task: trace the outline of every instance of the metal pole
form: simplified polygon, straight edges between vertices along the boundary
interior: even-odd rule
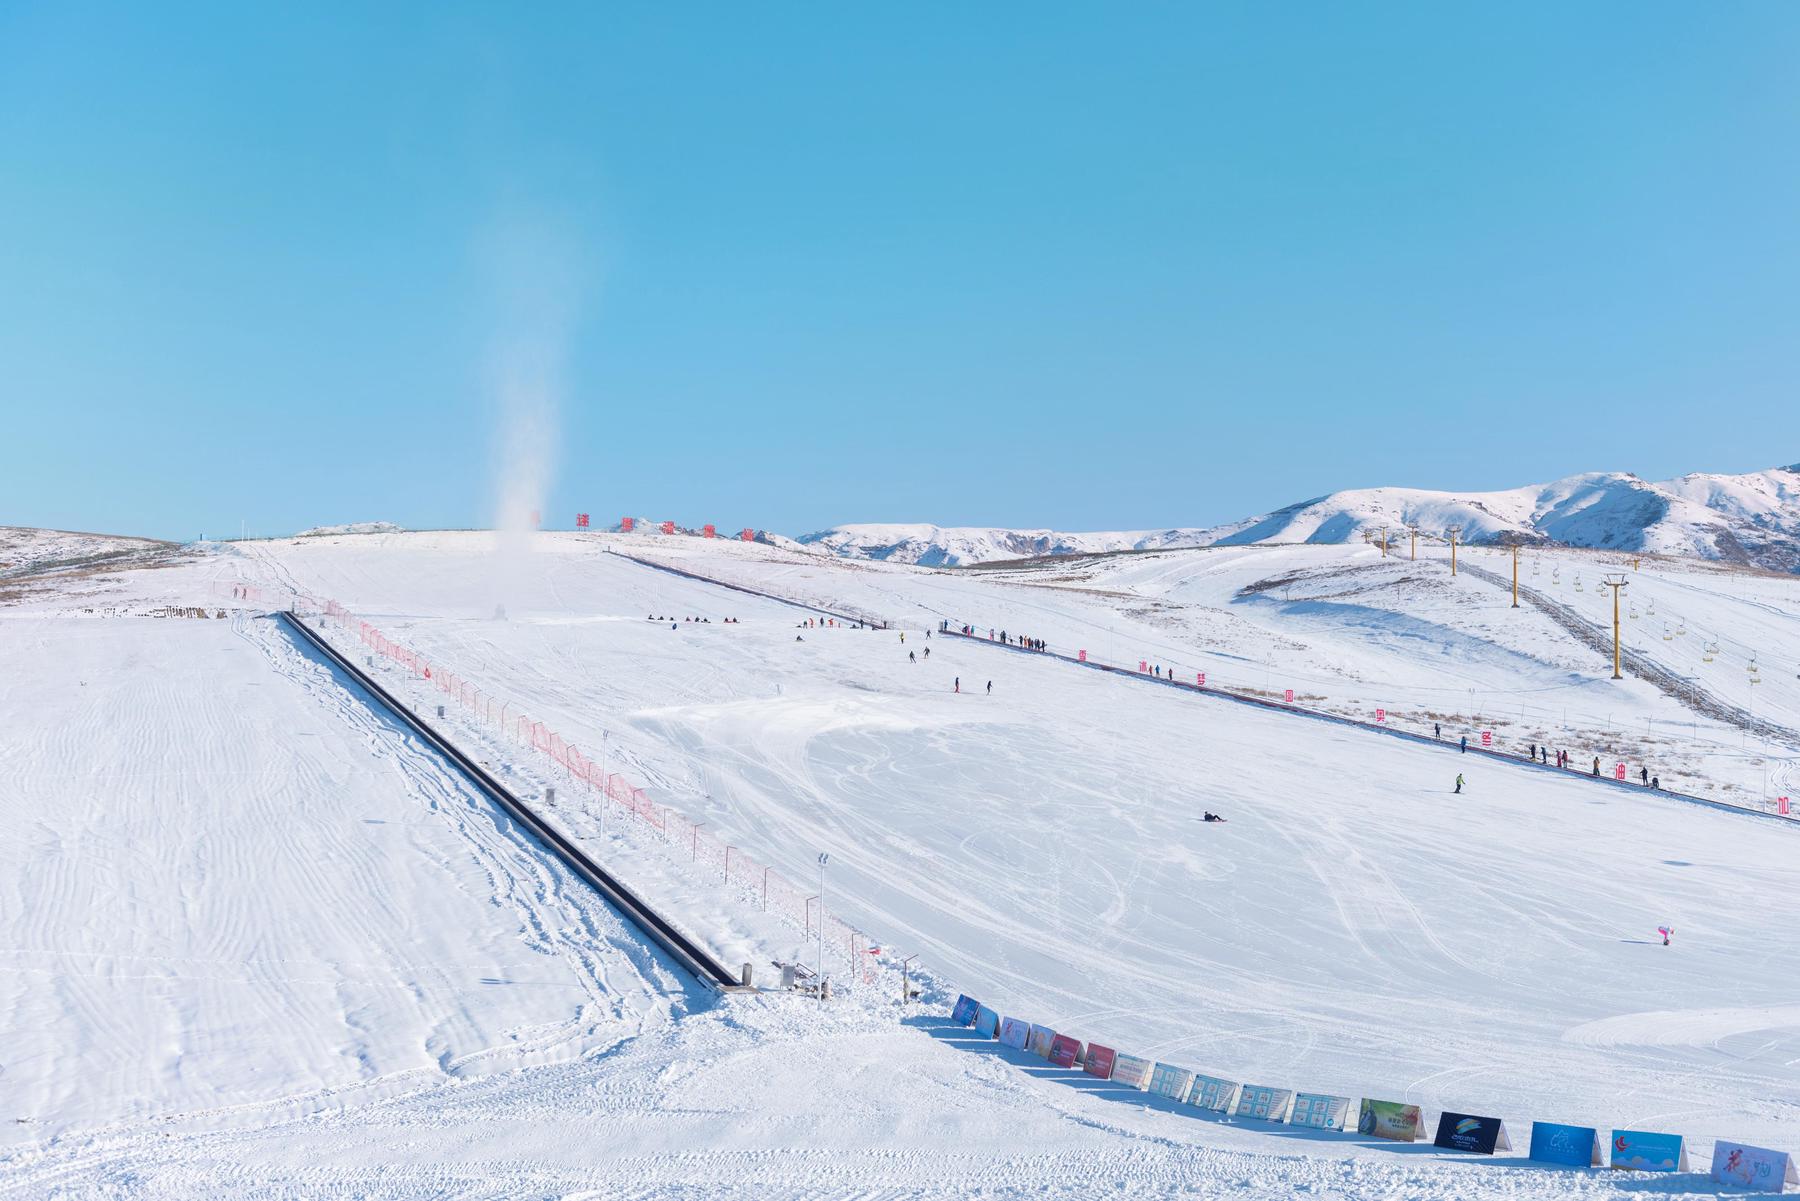
[[[609,792],[609,770],[610,758],[609,733],[603,730],[603,755],[601,779],[601,811],[600,832],[603,842],[606,836],[606,811]]]
[[[1512,576],[1512,602],[1511,607],[1515,608],[1519,607],[1518,602],[1518,545],[1515,541],[1512,548],[1513,553]]]
[[[825,890],[825,872],[829,859],[828,853],[821,852],[818,857],[819,873],[819,891],[820,913],[817,950],[818,960],[819,992],[820,1003],[823,1004],[825,993],[824,952]]]

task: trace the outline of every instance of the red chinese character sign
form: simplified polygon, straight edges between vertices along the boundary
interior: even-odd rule
[[[635,525],[635,518],[628,516],[621,518],[621,530],[628,533],[633,532]]]
[[[712,523],[703,524],[702,530],[703,536],[710,539],[716,537],[716,526]]]
[[[1625,763],[1617,763],[1615,769],[1615,778],[1621,782],[1626,779],[1627,769]]]
[[[1080,649],[1078,652],[1078,661],[1083,663],[1087,662],[1087,653],[1085,649]]]
[[[744,528],[739,535],[740,540],[746,542],[753,542],[755,539],[755,533],[753,529],[749,528]]]
[[[1491,730],[1483,730],[1481,734],[1481,744],[1485,747],[1491,747],[1493,743],[1493,734]]]
[[[1779,815],[1784,816],[1790,816],[1790,798],[1786,796],[1777,797],[1777,806]]]
[[[672,521],[663,521],[660,527],[662,533],[669,536],[675,532],[675,523]]]
[[[1206,672],[1197,672],[1196,682],[1197,686],[1204,688],[1206,684]]]
[[[589,513],[578,513],[576,516],[576,527],[579,529],[588,529],[590,525]]]
[[[1375,711],[1375,721],[1378,723],[1384,723],[1386,713],[1385,708],[1377,708]]]
[[[1294,691],[1292,688],[1284,689],[1284,701],[1291,704],[1294,700]]]

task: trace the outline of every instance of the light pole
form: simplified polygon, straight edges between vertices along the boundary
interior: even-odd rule
[[[1388,555],[1388,530],[1385,526],[1380,529],[1382,557],[1385,559]]]
[[[609,735],[608,731],[603,731],[603,758],[601,778],[601,813],[600,832],[603,843],[606,836],[606,810],[609,793],[609,774],[610,756]]]
[[[1511,607],[1518,608],[1518,559],[1519,545],[1516,539],[1512,542],[1512,600]]]
[[[1620,624],[1620,595],[1627,582],[1624,572],[1606,573],[1603,583],[1613,590],[1614,668],[1612,679],[1622,679],[1620,640],[1621,635]]]
[[[820,909],[817,946],[819,987],[819,998],[822,1005],[825,995],[824,951],[825,899],[825,874],[829,859],[828,853],[821,852],[818,856],[819,876],[819,905]]]
[[[1459,525],[1453,525],[1446,528],[1451,548],[1451,562],[1453,579],[1457,574],[1457,541],[1462,529]]]
[[[1410,559],[1416,561],[1416,546],[1418,533],[1418,529],[1416,525],[1409,525],[1408,527],[1411,538],[1411,546]]]

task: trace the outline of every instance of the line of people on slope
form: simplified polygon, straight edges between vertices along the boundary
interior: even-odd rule
[[[1526,757],[1531,762],[1551,765],[1551,752],[1549,747],[1530,743]],[[1655,790],[1660,790],[1660,776],[1651,774],[1646,765],[1640,768],[1640,780],[1643,786]],[[1565,770],[1573,770],[1569,752],[1560,749],[1555,752],[1555,766]],[[1601,757],[1595,756],[1592,761],[1590,774],[1594,778],[1601,778]],[[1459,751],[1466,754],[1468,749],[1468,737],[1464,735],[1459,738]],[[1434,739],[1441,740],[1442,735],[1441,723],[1434,722]],[[1455,791],[1461,793],[1462,778],[1459,774]]]
[[[710,617],[693,616],[680,618],[680,622],[707,624],[711,623]],[[647,616],[647,620],[657,622],[668,620],[675,624],[675,619],[671,616]],[[740,624],[739,619],[732,617],[721,618],[721,624]]]

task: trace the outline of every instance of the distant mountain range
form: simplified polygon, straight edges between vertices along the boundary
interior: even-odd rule
[[[1800,572],[1800,465],[1741,475],[1697,473],[1657,483],[1626,473],[1593,473],[1503,491],[1458,493],[1389,487],[1340,491],[1218,527],[1090,533],[909,524],[846,524],[801,537],[798,542],[843,557],[950,566],[1023,558],[1159,548],[1268,543],[1346,543],[1386,526],[1395,536],[1414,525],[1423,533],[1439,534],[1456,524],[1465,543],[1488,544],[1516,539],[1527,542],[1693,556]]]

